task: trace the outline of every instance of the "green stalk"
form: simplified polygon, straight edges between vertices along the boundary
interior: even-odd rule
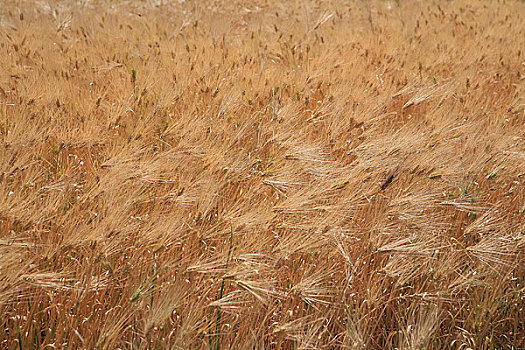
[[[222,314],[219,306],[217,313],[216,334],[216,350],[220,349],[219,339],[220,341],[220,339],[221,318]],[[226,265],[226,270],[228,269],[231,253],[233,245],[233,227],[231,227],[230,243],[228,253]],[[218,300],[222,299],[225,285],[225,277],[223,277],[220,290],[219,296]]]

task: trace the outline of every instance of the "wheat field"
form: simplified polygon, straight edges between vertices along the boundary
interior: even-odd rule
[[[0,349],[524,349],[525,342],[525,1],[381,1],[307,0],[219,1],[1,0],[0,15]]]

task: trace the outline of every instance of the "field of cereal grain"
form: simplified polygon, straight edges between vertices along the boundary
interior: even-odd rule
[[[525,1],[383,1],[305,0],[219,1],[1,0],[0,15],[0,349],[524,349],[525,332]]]

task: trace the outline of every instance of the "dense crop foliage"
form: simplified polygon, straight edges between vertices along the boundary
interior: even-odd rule
[[[515,349],[525,347],[525,3],[521,1],[212,1],[51,1],[1,0],[0,13],[0,343],[1,349],[230,349]]]

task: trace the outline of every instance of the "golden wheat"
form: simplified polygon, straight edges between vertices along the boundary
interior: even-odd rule
[[[525,347],[525,3],[521,1],[264,1],[55,1],[3,0],[0,10],[0,348],[11,349],[230,349],[516,349]]]

